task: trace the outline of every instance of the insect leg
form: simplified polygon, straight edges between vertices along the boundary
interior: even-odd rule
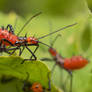
[[[23,52],[25,48],[24,45],[22,50],[20,50],[19,55],[20,57]]]
[[[12,46],[14,46],[11,42],[6,39],[2,39],[0,43],[0,52],[5,52],[9,54],[13,54],[11,52],[10,53],[8,48],[5,48],[7,47],[3,44],[2,43],[3,41],[6,42]],[[14,49],[15,49],[15,48],[14,47]]]
[[[5,39],[2,39],[0,43],[0,52],[8,52],[6,53],[10,54],[7,50],[5,45],[1,43],[4,41],[10,44],[11,45],[13,45],[11,42]]]
[[[48,82],[49,88],[47,90],[50,92],[51,92],[51,81],[52,77],[50,80],[50,73],[49,71],[47,77],[48,75]],[[55,68],[56,64],[55,63],[51,71],[51,78],[53,73],[53,72]],[[47,92],[47,91],[46,90],[46,92]]]
[[[50,76],[50,72],[48,72],[48,84],[49,86],[48,91],[51,92],[51,83]]]
[[[20,47],[18,49],[20,50],[19,55],[20,57],[23,52],[25,48],[24,44],[23,46],[22,44],[23,48],[21,51],[21,47],[20,49],[22,43],[24,42],[20,41],[16,41],[15,45],[21,45],[17,47]],[[26,45],[26,44],[25,43],[25,45]]]
[[[5,52],[9,54],[13,54],[12,53],[6,50]]]
[[[38,60],[37,59],[37,58],[31,50],[26,46],[27,50],[31,53],[34,58],[34,59],[29,58],[31,59],[24,59],[21,63],[22,65],[25,61],[29,61],[27,60],[32,61]]]
[[[8,24],[6,28],[8,31],[8,28],[10,28],[9,32],[13,34],[14,34],[14,32],[13,28],[11,24]]]
[[[0,46],[0,52],[3,53],[1,52],[6,52],[6,47],[3,43],[2,45],[2,41],[1,39]]]
[[[11,54],[15,53],[15,52],[18,48],[20,50],[19,55],[20,57],[21,49],[18,45],[16,48],[11,48],[11,50],[13,50],[10,55],[13,55]]]
[[[24,82],[22,89],[24,92],[26,92],[26,86],[29,86],[29,83],[27,83],[29,77],[29,73],[27,71],[26,74],[27,72],[27,77],[25,81]]]
[[[39,47],[39,46],[38,44],[33,53],[34,55],[35,53]],[[32,59],[33,55],[29,58]]]
[[[20,51],[21,54],[21,50],[20,46],[15,47],[17,48],[13,48],[10,50],[15,50],[9,55],[12,55],[18,48]],[[12,46],[13,46],[15,45],[11,43],[11,42],[6,39],[2,39],[2,41],[4,41],[8,43]],[[8,51],[8,53],[9,53],[9,52]],[[20,55],[20,54],[19,53],[19,55]]]
[[[14,46],[14,44],[13,44],[9,41],[7,39],[3,39],[0,41],[4,41],[8,43],[12,46]]]
[[[4,52],[5,52],[9,54],[11,54],[6,47],[6,45],[3,45],[3,49],[2,47],[3,51]]]
[[[2,54],[2,41],[1,39],[0,46],[0,51]]]
[[[27,59],[30,60],[37,60],[37,58],[31,50],[26,46],[26,47],[30,53],[31,53],[34,58],[35,59]]]
[[[53,61],[53,59],[47,58],[42,58],[39,60],[44,61]]]

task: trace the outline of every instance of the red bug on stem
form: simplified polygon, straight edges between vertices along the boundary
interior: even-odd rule
[[[60,68],[62,68],[66,70],[71,76],[70,88],[70,92],[72,92],[72,71],[76,70],[81,69],[86,66],[89,62],[87,59],[81,56],[73,56],[70,58],[64,58],[56,51],[57,50],[53,48],[53,45],[56,40],[60,35],[57,35],[55,39],[52,43],[51,46],[47,45],[45,45],[49,47],[48,51],[52,57],[52,59],[48,58],[43,58],[40,60],[45,61],[55,61],[55,65],[53,66],[52,71],[52,73],[56,65],[60,66]]]
[[[3,25],[1,29],[0,27],[0,52],[6,52],[10,54],[14,54],[13,53],[16,52],[14,51],[18,49],[20,50],[20,54],[19,54],[20,56],[22,52],[20,46],[25,46],[23,45],[30,42],[30,44],[34,43],[33,40],[34,42],[34,38],[36,40],[34,37],[28,38],[27,38],[25,34],[25,37],[18,37],[18,36],[22,31],[24,28],[29,22],[30,21],[35,17],[41,14],[41,12],[40,12],[36,14],[29,19],[23,26],[17,35],[14,34],[14,30],[12,26],[13,25],[8,24],[6,28],[3,27]],[[7,47],[8,47],[10,46],[15,48],[7,49]],[[11,53],[8,51],[13,50],[14,50],[13,52]]]
[[[6,52],[10,54],[11,55],[17,50],[19,50],[19,56],[22,54],[25,48],[33,55],[29,58],[31,59],[25,59],[21,62],[24,63],[24,61],[28,60],[36,60],[37,58],[35,55],[35,53],[39,47],[39,43],[44,44],[44,43],[39,41],[39,39],[41,39],[51,35],[62,30],[72,26],[76,25],[77,23],[72,24],[59,29],[55,31],[43,36],[38,38],[32,37],[27,37],[27,35],[24,36],[26,37],[19,37],[19,35],[27,24],[35,17],[41,14],[41,13],[42,12],[38,13],[33,16],[26,22],[17,35],[14,34],[14,31],[12,26],[10,25],[6,26],[8,27],[4,29],[4,27],[1,28],[0,31],[1,29],[0,34],[0,52]],[[36,46],[35,50],[32,52],[31,49],[30,50],[28,46]],[[11,45],[11,48],[7,48],[5,47],[10,47]],[[13,50],[12,52],[8,52],[12,50]],[[8,28],[10,28],[9,32],[8,29]],[[21,48],[22,47],[24,48]],[[32,58],[33,56],[33,59]]]

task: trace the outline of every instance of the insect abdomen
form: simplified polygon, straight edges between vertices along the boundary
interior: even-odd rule
[[[64,59],[64,68],[68,70],[75,70],[80,69],[87,65],[88,64],[88,60],[87,60],[81,56],[73,56],[72,58],[68,58]]]

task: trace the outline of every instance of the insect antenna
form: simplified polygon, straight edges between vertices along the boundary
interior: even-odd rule
[[[69,25],[59,29],[55,31],[43,36],[38,38],[39,39],[41,39],[51,35],[55,33],[65,29],[73,26],[77,24],[78,23],[74,23],[74,24]]]
[[[52,47],[40,41],[37,42],[40,43],[50,48]]]
[[[51,47],[53,47],[54,44],[58,38],[59,36],[60,38],[61,34],[58,34],[54,39],[52,42],[52,37],[50,35],[50,39],[49,39]],[[52,22],[50,20],[49,24],[50,28],[49,26],[49,32],[52,32],[53,28],[52,26]]]
[[[52,48],[54,44],[58,38],[59,37],[61,37],[61,34],[58,34],[54,39],[51,44]]]
[[[43,12],[40,12],[36,14],[29,18],[29,19],[22,27],[18,33],[17,36],[21,35],[20,34],[29,22],[37,16],[41,14]]]
[[[17,15],[15,20],[14,27],[14,31],[16,29],[17,21],[18,21],[18,17]]]

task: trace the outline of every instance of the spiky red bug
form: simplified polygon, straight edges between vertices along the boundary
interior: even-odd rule
[[[89,62],[87,59],[81,56],[73,56],[69,58],[64,58],[56,51],[57,50],[53,48],[53,45],[55,41],[60,35],[57,35],[55,39],[52,43],[51,46],[47,45],[49,47],[48,51],[52,57],[52,59],[48,58],[43,58],[40,60],[45,61],[55,61],[56,64],[54,65],[58,64],[57,65],[61,67],[59,68],[62,68],[66,70],[71,76],[71,83],[70,81],[71,85],[70,92],[72,92],[72,71],[81,69],[86,66]],[[53,66],[52,70],[53,72],[53,68],[54,68]]]
[[[73,56],[70,58],[61,58],[63,57],[59,54],[57,52],[54,48],[51,47],[50,49],[49,47],[49,51],[52,56],[55,61],[56,59],[56,62],[57,64],[65,69],[70,71],[80,69],[84,67],[88,64],[88,60],[81,56]]]
[[[30,20],[31,20],[38,15],[42,13],[41,12],[33,16],[26,22],[17,35],[14,34],[14,31],[12,26],[10,25],[8,25],[4,30],[4,28],[3,26],[0,30],[0,52],[6,52],[10,54],[12,54],[17,50],[19,49],[20,50],[19,55],[20,56],[26,47],[26,49],[33,55],[29,58],[31,59],[24,59],[22,63],[26,60],[36,60],[37,58],[34,53],[36,52],[39,46],[39,43],[44,44],[44,43],[39,41],[39,39],[41,39],[51,35],[62,30],[77,24],[77,23],[72,24],[65,27],[59,29],[55,31],[43,36],[38,38],[32,37],[27,37],[25,34],[25,37],[19,37],[19,35],[27,24],[28,24]],[[36,46],[36,49],[32,52],[28,46]],[[11,48],[7,49],[7,47],[10,47],[11,45]],[[11,53],[8,51],[13,50]],[[8,29],[8,28],[10,28],[9,32]],[[34,57],[34,59],[31,58]],[[21,48],[22,47],[24,48]]]

